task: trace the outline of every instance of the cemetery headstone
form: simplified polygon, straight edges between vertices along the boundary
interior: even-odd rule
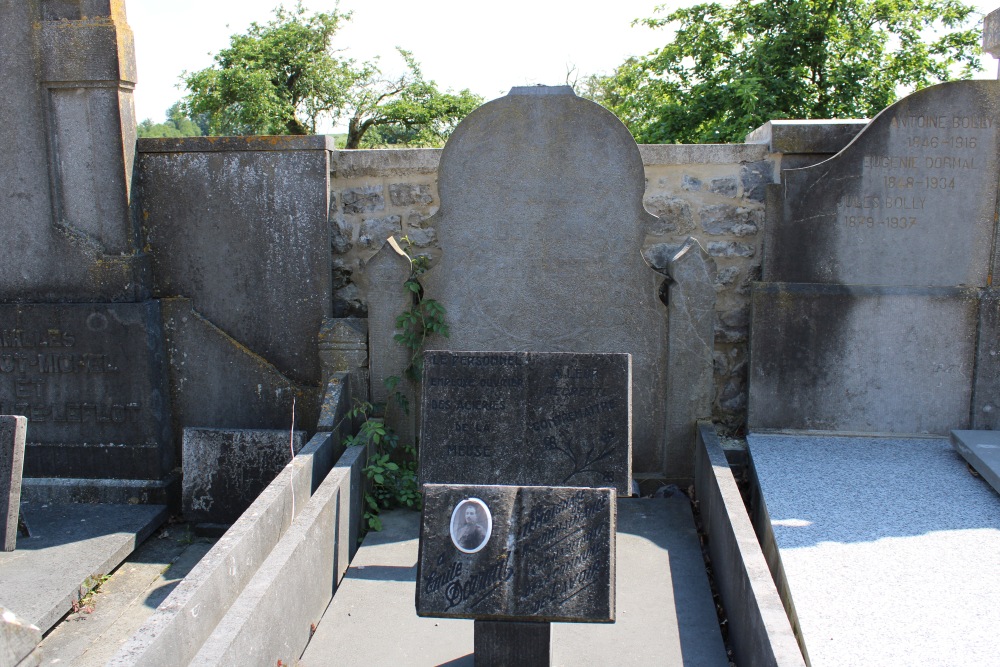
[[[883,285],[888,286],[986,286],[991,258],[993,226],[997,192],[998,132],[1000,101],[995,81],[956,81],[923,89],[886,108],[845,148],[834,157],[813,167],[783,171],[784,201],[780,223],[768,227],[763,275],[765,281]]]
[[[418,564],[416,602],[418,615],[486,620],[614,622],[615,615],[614,589],[616,496],[613,489],[565,487],[560,488],[431,484],[424,486],[424,508]]]
[[[421,412],[420,483],[612,487],[625,496],[631,493],[631,357],[626,354],[587,354],[511,352],[458,352],[430,351],[425,354]]]
[[[752,285],[748,424],[751,430],[792,429],[878,433],[946,434],[953,428],[968,428],[973,411],[972,384],[977,377],[984,402],[990,385],[975,368],[978,323],[994,259],[994,221],[997,202],[1000,94],[997,81],[956,81],[925,88],[886,108],[836,156],[807,168],[783,170],[775,214],[766,228],[763,282]],[[979,335],[981,359],[991,336]]]
[[[182,507],[185,520],[209,524],[233,524],[291,459],[294,452],[298,452],[304,444],[304,432],[296,431],[291,434],[288,430],[213,429],[185,428],[183,434],[183,458]]]
[[[0,517],[2,532],[0,532],[0,550],[11,551],[15,549],[18,530],[21,483],[24,456],[25,438],[27,419],[22,416],[5,416],[0,416]]]
[[[659,297],[665,277],[647,266],[640,255],[647,233],[657,219],[644,209],[645,174],[639,149],[625,126],[608,110],[575,95],[569,86],[514,87],[507,96],[487,103],[468,116],[455,130],[442,152],[439,175],[439,211],[425,224],[436,229],[442,253],[435,267],[422,277],[426,295],[446,307],[450,336],[438,343],[449,350],[617,353],[633,355],[633,398],[636,412],[644,417],[635,423],[633,464],[638,475],[663,475],[678,460],[690,456],[690,443],[683,443],[683,453],[675,452],[665,436],[667,310]]]
[[[170,418],[159,307],[155,301],[140,303],[89,304],[0,304],[0,414],[24,414],[31,424],[24,473],[28,477],[108,478],[116,479],[161,480],[174,468]]]

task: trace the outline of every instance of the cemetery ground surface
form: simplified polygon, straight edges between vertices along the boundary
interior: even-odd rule
[[[551,655],[553,665],[651,664],[655,661],[692,667],[728,664],[690,506],[684,495],[661,499],[622,499],[618,504],[617,563],[617,621],[612,624],[559,623],[552,624]],[[333,665],[446,665],[453,667],[473,664],[473,620],[416,617],[413,606],[417,569],[419,514],[394,510],[383,517],[384,531],[368,534],[299,663],[306,667]]]
[[[751,434],[747,440],[760,492],[753,515],[767,555],[805,653],[813,667],[848,665],[996,665],[996,630],[1000,625],[1000,497],[983,478],[976,477],[946,438],[857,437],[790,434]]]
[[[17,551],[0,555],[4,576],[0,584],[0,597],[25,620],[48,632],[39,646],[44,664],[68,664],[84,667],[104,665],[208,551],[216,540],[195,536],[189,524],[169,523],[153,531],[166,517],[165,507],[155,506],[90,505],[82,504],[32,508],[28,502],[22,505],[33,537],[19,537]]]

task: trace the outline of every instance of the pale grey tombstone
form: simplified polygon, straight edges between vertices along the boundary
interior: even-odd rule
[[[986,80],[949,82],[921,90],[884,109],[846,148],[830,159],[808,168],[782,171],[784,198],[781,218],[766,228],[763,280],[779,282],[885,285],[986,287],[990,266],[997,195],[998,131],[1000,124],[1000,82]]]
[[[396,318],[412,306],[413,294],[404,285],[411,272],[410,260],[396,251],[389,243],[385,243],[375,256],[365,264],[363,271],[357,274],[356,281],[369,297],[368,319],[369,331],[369,361],[372,402],[386,404],[386,420],[403,442],[413,443],[416,432],[416,416],[419,411],[414,384],[404,377],[404,371],[411,362],[412,351],[395,340],[395,335],[402,332],[396,329]],[[400,392],[409,405],[405,411],[393,397],[396,391]],[[399,381],[391,391],[385,381],[391,377],[398,377]]]
[[[443,254],[437,266],[422,278],[426,294],[446,308],[451,338],[435,341],[435,346],[464,351],[506,351],[628,353],[633,356],[633,472],[638,476],[661,476],[688,466],[680,454],[668,452],[665,433],[667,311],[658,296],[664,277],[646,266],[640,254],[646,226],[656,219],[642,207],[646,176],[635,139],[615,116],[598,105],[576,96],[569,86],[513,88],[507,96],[481,106],[458,126],[443,150],[439,174],[440,209],[428,224],[436,228]]]
[[[0,535],[0,549],[7,552],[15,550],[17,536],[21,486],[27,420],[25,416],[0,416],[0,519],[3,519],[3,531]]]

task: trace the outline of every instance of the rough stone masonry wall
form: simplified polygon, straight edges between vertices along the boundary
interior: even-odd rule
[[[734,430],[745,422],[750,283],[759,278],[765,187],[776,179],[777,164],[764,145],[735,144],[731,145],[640,145],[646,174],[645,208],[660,219],[648,232],[643,252],[656,253],[681,244],[690,236],[696,238],[717,263],[717,314],[715,332],[715,388],[714,419]],[[335,317],[365,316],[368,300],[351,278],[377,252],[388,235],[405,234],[417,252],[436,257],[440,252],[430,218],[438,209],[437,173],[440,151],[435,149],[337,151],[332,155],[331,212]]]

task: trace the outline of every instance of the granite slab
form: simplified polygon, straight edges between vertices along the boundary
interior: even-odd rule
[[[996,665],[996,637],[1000,618],[1000,497],[986,484],[972,475],[946,438],[901,438],[845,437],[788,434],[750,435],[747,440],[790,600],[811,667],[854,665]]]
[[[951,442],[954,449],[1000,494],[1000,432],[994,431],[982,431],[956,430],[951,432]]]

